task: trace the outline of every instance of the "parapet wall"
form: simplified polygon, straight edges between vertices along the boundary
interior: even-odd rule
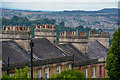
[[[65,32],[60,32],[59,41],[60,44],[65,43],[82,43],[87,42],[87,37],[85,32],[80,32],[80,35],[78,35],[78,30],[70,32],[63,31]]]
[[[3,28],[1,32],[3,34],[0,34],[1,38],[4,39],[16,39],[14,40],[19,39],[17,40],[22,39],[24,40],[24,39],[27,40],[25,39],[30,39],[31,38],[31,34],[29,26],[28,28],[23,26],[13,26],[9,25],[11,26],[5,26],[7,27],[3,26]]]
[[[56,41],[57,33],[56,35],[56,30],[54,26],[55,25],[50,25],[46,24],[48,25],[41,25],[43,26],[38,25],[37,24],[34,32],[35,34],[35,38],[46,38],[53,43],[57,42]]]
[[[108,33],[100,30],[98,34],[96,34],[94,30],[91,30],[89,33],[88,41],[89,39],[89,41],[93,41],[97,40],[98,41],[107,48],[109,48],[109,37]]]

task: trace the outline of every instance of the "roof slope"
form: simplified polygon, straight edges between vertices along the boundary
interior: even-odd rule
[[[107,50],[109,50],[98,41],[96,40],[97,41],[92,41],[88,43],[88,56],[91,58],[106,58],[107,56]]]
[[[58,46],[69,53],[71,56],[74,54],[74,58],[75,62],[80,62],[84,61],[89,60],[89,57],[88,57],[84,54],[81,52],[71,44],[59,44]]]
[[[16,42],[12,41],[2,41],[2,59],[5,64],[7,64],[8,56],[10,59],[10,64],[18,63],[27,62],[25,61],[30,61],[30,55],[28,55],[28,53],[21,48]]]
[[[66,56],[64,53],[55,46],[54,47],[54,43],[53,45],[50,41],[45,38],[36,38],[34,39],[33,40],[34,44],[33,53],[41,60],[45,59],[54,58]]]

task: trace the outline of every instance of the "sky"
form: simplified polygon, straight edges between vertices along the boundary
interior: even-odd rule
[[[16,9],[29,10],[35,10],[50,11],[56,11],[71,10],[85,10],[90,11],[99,10],[105,8],[118,8],[118,4],[119,0],[3,0],[1,1],[2,5],[2,8]]]

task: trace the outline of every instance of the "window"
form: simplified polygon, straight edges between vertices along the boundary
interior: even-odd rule
[[[85,76],[87,79],[88,75],[88,69],[86,68],[84,70]]]
[[[99,72],[101,78],[102,75],[102,66],[103,65],[99,66]]]
[[[45,79],[49,78],[49,68],[45,68]]]
[[[37,78],[41,78],[41,69],[38,69],[37,72]]]
[[[95,78],[95,67],[92,67],[92,78]]]
[[[57,73],[60,73],[61,71],[61,66],[57,66]]]
[[[70,64],[67,64],[67,69],[71,69]]]

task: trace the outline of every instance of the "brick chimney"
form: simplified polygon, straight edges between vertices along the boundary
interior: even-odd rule
[[[82,35],[83,37],[83,33],[82,31]]]
[[[69,35],[69,32],[67,32],[67,35]]]
[[[12,25],[10,25],[10,30],[12,30]]]
[[[28,33],[30,31],[30,27],[28,25]]]
[[[25,31],[27,31],[27,27],[25,27]]]
[[[9,26],[8,27],[7,25],[6,30],[9,30]]]
[[[17,32],[18,28],[16,24],[16,29],[15,29]]]
[[[78,30],[76,30],[76,36],[78,36]]]
[[[74,31],[74,36],[76,36],[76,31]]]
[[[42,27],[43,26],[40,26],[40,30]]]
[[[23,25],[22,30],[25,30],[25,27]]]
[[[45,25],[45,30],[47,27],[47,25]]]
[[[5,27],[6,26],[3,26],[3,30],[6,30]]]
[[[72,35],[73,37],[74,33],[72,30]]]
[[[80,33],[80,37],[82,35],[81,31]]]
[[[36,29],[38,29],[38,26],[36,24]]]
[[[66,36],[66,31],[64,31],[64,36]]]
[[[52,25],[50,24],[49,28],[52,28]]]
[[[70,32],[70,35],[72,35],[72,32]]]
[[[53,30],[55,28],[53,24],[52,27]]]
[[[13,28],[14,32],[16,29],[16,27],[14,25]]]

